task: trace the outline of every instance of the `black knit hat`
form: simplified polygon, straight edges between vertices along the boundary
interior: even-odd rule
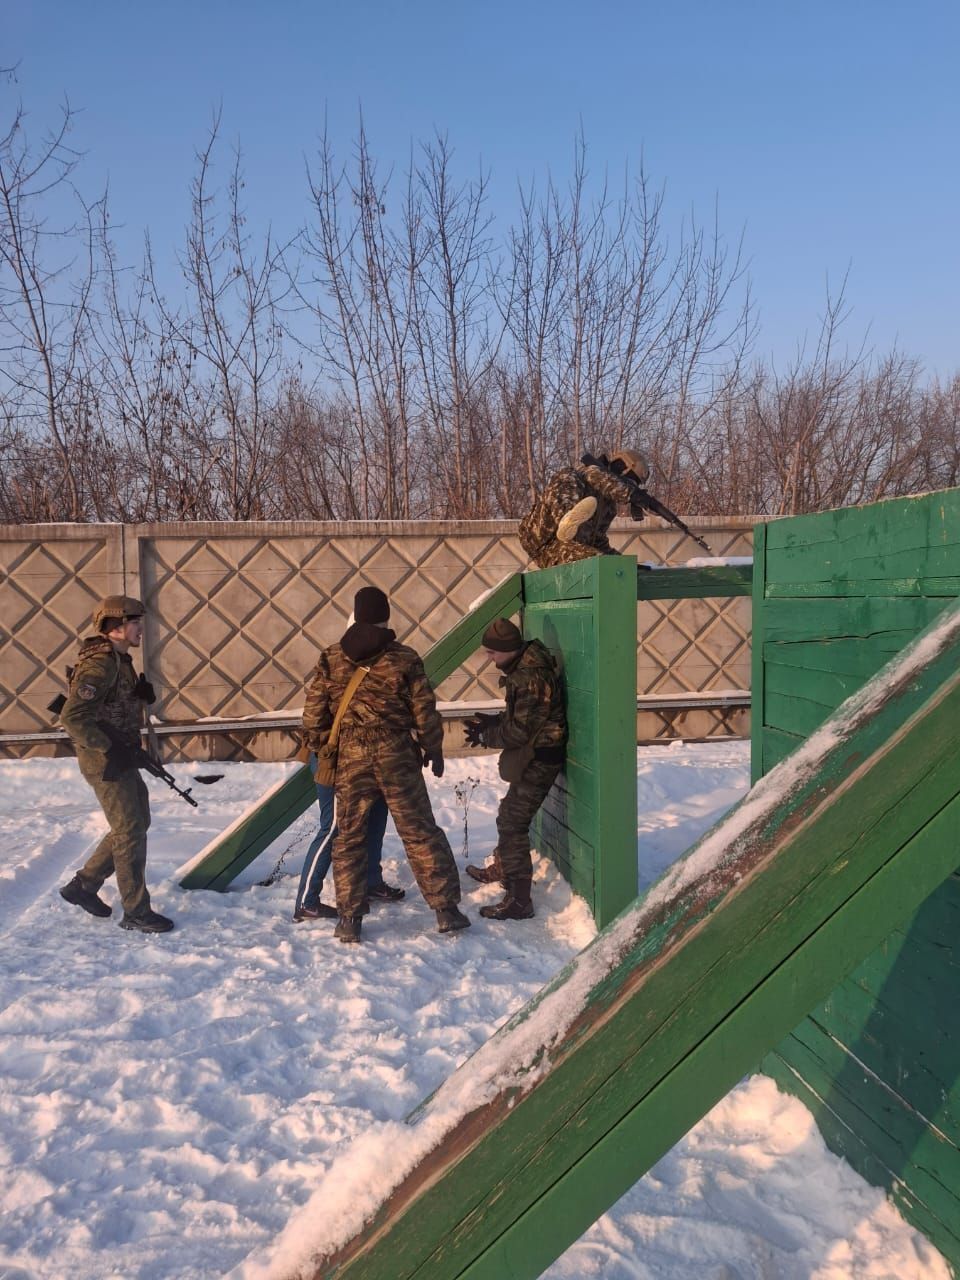
[[[377,587],[367,586],[358,590],[355,596],[353,612],[355,622],[360,623],[382,624],[388,622],[390,615],[390,608],[389,601],[385,593]]]
[[[395,638],[395,631],[364,622],[357,622],[347,629],[340,641],[341,648],[346,656],[354,663],[366,663],[380,654]]]
[[[504,618],[496,618],[487,628],[483,634],[482,643],[484,648],[498,652],[512,652],[520,650],[523,646],[523,641],[521,632],[513,623]]]

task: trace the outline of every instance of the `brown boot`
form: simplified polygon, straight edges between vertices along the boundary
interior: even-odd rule
[[[535,914],[531,898],[531,877],[516,877],[508,880],[505,885],[506,894],[500,902],[480,908],[480,914],[485,918],[497,920],[519,920],[532,918]]]
[[[502,874],[498,862],[495,860],[483,866],[467,865],[465,869],[467,874],[473,879],[481,884],[502,883]]]

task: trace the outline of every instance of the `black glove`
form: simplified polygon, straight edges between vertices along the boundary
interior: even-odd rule
[[[102,777],[104,781],[113,781],[117,780],[130,770],[140,766],[140,757],[142,753],[139,749],[115,741],[106,752],[106,763]]]
[[[422,763],[425,768],[428,764],[431,766],[433,775],[439,779],[443,776],[445,765],[444,759],[441,751],[433,753],[424,750]]]
[[[486,737],[489,731],[499,725],[501,716],[478,713],[465,722],[464,729],[466,738],[469,745],[475,747],[487,745]]]
[[[149,705],[153,705],[156,701],[156,696],[154,688],[151,682],[150,683],[142,672],[138,678],[134,690],[135,696]]]

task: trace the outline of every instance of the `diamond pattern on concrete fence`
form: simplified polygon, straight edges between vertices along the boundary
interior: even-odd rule
[[[529,567],[510,522],[351,526],[284,529],[256,522],[217,526],[171,525],[128,540],[140,549],[139,590],[149,608],[143,658],[160,697],[154,712],[166,720],[240,716],[299,707],[319,650],[343,634],[357,588],[375,584],[392,596],[392,624],[400,639],[424,653],[489,589],[511,572]],[[52,527],[42,540],[9,526],[0,535],[0,617],[12,633],[0,638],[0,723],[5,732],[52,728],[46,704],[63,685],[62,668],[72,657],[97,598],[125,585],[108,567],[119,564],[120,526],[79,538],[76,526]],[[750,601],[741,600],[649,602],[639,606],[638,687],[644,693],[749,685]],[[682,563],[701,549],[671,529],[617,521],[611,534],[614,547],[657,563]],[[476,656],[445,681],[437,693],[444,700],[496,698],[500,692],[495,668]],[[751,531],[744,521],[707,529],[706,535],[716,555],[750,555]]]
[[[46,708],[51,699],[66,688],[65,666],[74,662],[80,634],[91,630],[91,615],[99,598],[122,585],[111,577],[110,567],[121,530],[77,537],[75,527],[65,539],[56,527],[45,537],[27,536],[19,528],[7,526],[0,538],[0,675],[0,723],[4,732],[41,732],[55,728],[54,717]]]

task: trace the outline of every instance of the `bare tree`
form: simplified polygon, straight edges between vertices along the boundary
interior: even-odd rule
[[[44,441],[57,466],[46,469],[42,492],[35,493],[43,518],[81,520],[87,516],[82,469],[83,455],[89,444],[88,400],[91,388],[87,373],[91,295],[97,275],[96,244],[97,203],[85,204],[73,188],[72,178],[80,156],[67,142],[75,116],[68,104],[63,106],[57,125],[34,146],[26,133],[26,115],[20,106],[0,141],[0,372],[5,384],[4,399],[26,440]],[[54,224],[48,215],[48,205],[67,195],[77,212],[73,222]]]

